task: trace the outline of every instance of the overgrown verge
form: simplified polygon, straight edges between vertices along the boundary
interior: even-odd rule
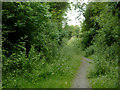
[[[119,24],[120,18],[119,19],[120,11],[120,2],[116,3],[118,2],[92,2],[87,5],[86,4],[86,9],[84,14],[85,18],[84,22],[82,24],[82,29],[81,40],[82,38],[81,44],[82,48],[86,54],[86,56],[90,57],[92,60],[88,75],[89,80],[92,87],[93,88],[118,88],[119,86],[119,75],[118,77],[119,68],[118,70],[119,64],[119,60],[120,52],[119,54],[120,48],[120,34],[119,30],[120,28]]]
[[[79,67],[81,62],[81,57],[78,53],[79,51],[79,47],[78,49],[77,43],[73,43],[73,41],[72,40],[71,44],[67,45],[67,42],[65,45],[65,41],[63,47],[60,48],[58,54],[59,54],[58,57],[54,58],[52,58],[52,62],[50,62],[46,61],[43,57],[41,60],[41,57],[42,53],[39,53],[35,51],[34,46],[32,46],[30,51],[28,57],[26,57],[25,52],[25,51],[18,54],[13,53],[9,58],[9,61],[8,62],[6,61],[3,65],[7,65],[4,71],[6,71],[6,73],[3,73],[3,89],[4,87],[7,88],[34,88],[70,88],[72,83],[71,81],[73,80],[74,76],[74,75],[76,71]],[[75,37],[75,42],[78,41]],[[14,63],[11,67],[10,64],[12,63]],[[3,57],[4,59],[5,60],[5,57]],[[8,59],[8,58],[6,58],[7,61]],[[10,60],[11,62],[9,62]],[[10,69],[11,71],[9,71]],[[12,70],[11,69],[12,67]]]
[[[77,68],[80,64],[80,60],[81,56],[77,54],[79,48],[77,43],[67,45],[67,41],[72,37],[72,32],[74,36],[78,33],[76,31],[80,31],[79,30],[78,26],[77,28],[70,26],[66,25],[64,29],[62,26],[62,22],[65,21],[64,14],[65,16],[65,12],[69,7],[69,3],[65,2],[12,2],[4,2],[3,4],[2,17],[3,21],[2,26],[3,31],[2,32],[2,70],[2,84],[3,88],[36,88],[34,87],[43,88],[48,88],[52,87],[53,88],[66,87],[70,87],[71,83],[70,81],[71,81],[74,75],[73,75]],[[75,32],[73,30],[71,29],[75,29]]]

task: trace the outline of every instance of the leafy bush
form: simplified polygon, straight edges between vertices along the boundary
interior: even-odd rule
[[[28,79],[35,83],[35,82],[39,77],[42,78],[46,78],[47,75],[51,75],[53,74],[55,69],[54,68],[52,63],[56,60],[56,57],[58,60],[58,52],[60,47],[62,32],[62,20],[64,20],[63,15],[69,5],[68,3],[64,3],[60,2],[59,3],[55,2],[54,3],[46,2],[43,3],[39,2],[4,2],[3,5],[2,15],[3,21],[3,26],[2,24],[3,30],[2,34],[3,36],[2,42],[3,48],[2,46],[3,58],[3,87],[20,87],[17,83],[17,81],[13,81],[14,79],[17,80],[16,78],[20,76],[19,75],[23,76],[23,78]],[[12,83],[11,85],[8,83]]]
[[[79,50],[77,42],[79,43],[79,41],[78,39],[74,37],[74,40],[71,42],[76,42],[76,43],[72,43],[68,45],[67,43],[63,45],[65,46],[63,47],[62,47],[57,51],[59,51],[57,56],[53,58],[52,62],[49,62],[47,61],[45,56],[43,56],[43,52],[37,52],[34,45],[32,45],[27,58],[25,51],[21,52],[21,54],[15,54],[8,58],[6,57],[4,57],[4,60],[6,60],[10,62],[9,64],[6,62],[3,67],[4,67],[3,72],[3,87],[13,87],[11,88],[26,87],[21,85],[20,83],[22,79],[17,79],[20,77],[24,78],[25,82],[28,83],[28,81],[36,85],[39,80],[47,80],[49,77],[54,76],[63,76],[65,78],[69,77],[73,78],[72,77],[79,66],[80,64],[81,57],[78,53]],[[11,71],[7,71],[8,70],[13,67],[14,65],[14,67]],[[13,57],[15,62],[16,61],[17,63],[12,62],[13,61]],[[21,47],[23,47],[22,45]],[[18,57],[19,55],[19,59]],[[6,74],[6,70],[7,72]],[[69,76],[66,76],[67,75]]]
[[[119,28],[120,28],[118,24],[119,22],[118,13],[117,13],[119,10],[119,3],[113,2],[115,3],[106,3],[92,2],[88,4],[85,11],[85,19],[82,25],[82,36],[81,34],[82,42],[81,40],[82,47],[86,54],[86,56],[91,56],[93,60],[91,67],[91,68],[89,71],[88,77],[93,81],[95,82],[94,84],[92,81],[92,86],[95,87],[99,87],[98,88],[103,86],[104,87],[112,87],[111,84],[112,83],[116,81],[116,83],[118,83],[118,82],[116,78],[118,78],[117,71],[118,73],[118,69],[115,68],[118,68],[119,53],[119,49],[120,47],[119,42],[120,42],[118,38],[119,38],[120,34],[119,32]],[[105,77],[107,80],[104,82],[107,82],[111,85],[104,85],[106,86],[101,85],[102,82],[102,85],[104,81],[103,80],[102,76],[106,76]],[[118,84],[112,86],[114,87],[118,87]],[[97,79],[99,79],[99,81],[94,81]],[[107,79],[111,79],[111,81],[107,81],[109,80]],[[97,83],[101,84],[99,86]],[[94,85],[96,84],[98,85],[97,86]]]

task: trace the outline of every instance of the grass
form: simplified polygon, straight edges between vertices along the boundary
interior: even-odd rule
[[[16,82],[20,88],[34,88],[32,87],[37,88],[65,88],[70,87],[71,83],[70,82],[70,77],[63,76],[57,75],[56,75],[51,76],[53,75],[49,76],[45,79],[41,78],[41,80],[39,77],[37,81],[33,83],[27,79],[23,79],[22,77],[19,77],[21,76],[14,78],[18,81]]]
[[[8,86],[6,87],[12,88],[12,87],[27,88],[70,88],[72,84],[72,80],[74,79],[75,74],[79,67],[81,63],[80,60],[81,60],[81,56],[76,56],[78,55],[74,56],[73,55],[73,60],[68,62],[67,64],[70,64],[71,62],[71,69],[68,69],[71,71],[69,72],[60,73],[52,75],[47,75],[45,79],[42,77],[36,77],[37,80],[35,82],[33,79],[33,81],[29,78],[24,78],[23,76],[19,76],[19,75],[15,77],[13,77],[15,78],[11,80],[12,77],[8,79],[9,83],[8,81]]]
[[[117,79],[111,79],[107,76],[102,76],[100,77],[89,79],[90,83],[92,86],[92,88],[116,88],[117,84],[116,80],[117,82]]]
[[[73,43],[75,39],[77,41],[77,38],[74,38],[74,40],[70,41],[69,40],[70,44],[69,45],[65,44],[61,49],[60,51],[60,55],[61,57],[57,58],[60,60],[53,60],[56,62],[49,63],[43,62],[46,64],[41,67],[37,61],[36,66],[36,67],[41,69],[36,70],[36,69],[33,70],[33,74],[25,73],[21,74],[23,75],[18,75],[13,77],[10,72],[9,74],[5,76],[5,77],[9,76],[8,77],[5,82],[5,79],[4,82],[4,87],[9,88],[70,88],[72,84],[72,82],[74,78],[76,73],[80,66],[82,57],[80,54],[79,50],[76,45],[76,43]],[[24,77],[24,74],[28,76],[29,77]],[[41,63],[43,63],[42,61]],[[39,76],[40,75],[42,76]]]

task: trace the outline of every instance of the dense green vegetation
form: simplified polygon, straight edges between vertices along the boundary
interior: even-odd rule
[[[2,25],[2,57],[3,61],[2,72],[2,82],[3,88],[45,88],[70,88],[75,74],[81,63],[81,59],[82,55],[92,59],[91,64],[88,75],[88,78],[92,88],[119,88],[118,74],[119,76],[118,69],[120,63],[119,59],[120,55],[120,31],[119,33],[120,27],[119,23],[120,21],[120,2],[91,2],[87,4],[82,4],[78,3],[75,7],[81,11],[78,12],[83,13],[85,18],[81,25],[81,27],[77,26],[70,26],[66,24],[63,28],[63,23],[66,19],[63,17],[70,6],[68,2],[4,2],[2,6],[3,7],[2,14],[2,20],[3,18]]]
[[[75,43],[69,43],[74,41],[69,41],[68,45],[68,41],[73,35],[75,36],[79,30],[80,29],[76,26],[70,26],[66,25],[63,29],[62,27],[62,23],[65,19],[62,17],[65,15],[65,11],[69,8],[69,4],[64,2],[58,2],[60,3],[54,2],[55,3],[46,2],[42,3],[34,2],[4,2],[3,5],[2,16],[3,20],[2,43],[3,47],[2,48],[3,56],[2,54],[3,62],[3,78],[3,83],[2,81],[3,88],[31,88],[35,87],[40,88],[48,88],[53,87],[51,88],[57,87],[55,88],[66,87],[71,87],[71,81],[73,78],[74,74],[79,66],[80,66],[80,62],[81,56],[76,52],[79,52],[78,45],[77,43],[79,43],[79,39],[76,38],[74,39]],[[72,31],[73,28],[76,32]]]
[[[81,42],[82,50],[84,50],[86,54],[86,56],[90,57],[93,60],[89,72],[88,77],[93,88],[116,88],[119,86],[118,83],[119,82],[118,77],[118,62],[120,54],[120,30],[120,24],[119,26],[120,20],[120,1],[119,3],[115,2],[91,2],[86,5],[86,9],[84,13],[85,20],[84,21],[82,24],[82,28],[81,33],[82,31],[81,38]]]

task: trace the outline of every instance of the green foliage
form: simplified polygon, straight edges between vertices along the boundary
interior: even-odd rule
[[[34,46],[31,46],[31,48],[29,52],[28,57],[25,56],[25,52],[21,52],[21,54],[15,55],[5,59],[4,60],[8,59],[6,60],[9,62],[11,62],[12,63],[7,64],[9,63],[3,64],[4,65],[8,64],[6,65],[11,66],[7,68],[4,66],[2,67],[4,67],[3,71],[5,71],[3,74],[3,87],[10,88],[12,87],[16,88],[20,87],[24,88],[33,87],[43,88],[48,87],[46,88],[53,87],[51,88],[66,87],[70,87],[72,83],[71,82],[74,74],[80,65],[81,56],[78,53],[79,49],[78,46],[79,41],[78,39],[74,37],[73,40],[71,40],[65,44],[64,43],[64,47],[62,47],[57,51],[59,51],[57,56],[53,58],[52,62],[50,62],[46,61],[45,56],[43,56],[41,55],[44,53],[40,52],[36,52]],[[55,80],[58,80],[60,82],[55,85],[53,84],[57,81]],[[7,71],[8,69],[9,70],[11,68],[13,69],[10,71]],[[17,63],[13,63],[12,61],[16,61],[16,62]],[[60,81],[57,79],[59,78],[61,78]],[[47,86],[44,84],[42,83],[46,83],[47,85]],[[15,67],[13,68],[12,68],[13,65]],[[18,55],[19,57],[19,58],[17,57]],[[13,57],[14,59],[14,60],[12,59]],[[16,60],[18,59],[18,62]],[[23,47],[22,45],[21,47]],[[21,67],[20,65],[21,63]],[[53,82],[54,80],[55,82]],[[72,43],[69,43],[70,42]],[[42,59],[41,57],[42,56]],[[48,82],[50,83],[47,83]]]
[[[118,23],[119,23],[119,17],[117,12],[119,11],[118,3],[114,2],[110,3],[100,3],[98,2],[94,3],[92,2],[87,5],[85,13],[85,20],[82,25],[82,34],[81,36],[82,40],[81,42],[83,50],[85,50],[86,54],[86,56],[90,56],[91,54],[93,61],[91,67],[90,71],[89,69],[89,73],[88,77],[90,78],[91,82],[93,88],[98,88],[105,87],[103,88],[114,87],[118,87],[118,82],[116,78],[118,78],[118,73],[117,75],[118,69],[119,51],[120,45],[119,47],[120,39],[119,41],[120,35],[119,31],[120,27]],[[108,84],[103,85],[103,83],[106,83],[108,82],[110,84],[106,85]],[[105,82],[104,82],[103,77],[104,76],[105,76],[104,79],[106,79]],[[111,84],[115,82],[117,82],[113,85]],[[111,79],[110,80],[110,81],[107,80]],[[94,80],[94,84],[93,82]],[[110,86],[111,85],[113,86]]]
[[[3,35],[2,39],[3,47],[2,51],[3,55],[2,54],[3,62],[3,77],[2,84],[3,88],[20,88],[18,87],[24,88],[22,87],[28,88],[35,87],[39,88],[46,87],[54,87],[56,81],[56,80],[60,81],[55,87],[70,87],[71,83],[69,82],[72,80],[73,76],[80,64],[80,60],[81,56],[79,54],[78,56],[79,48],[79,40],[75,39],[75,40],[74,44],[70,43],[68,46],[67,42],[70,37],[72,37],[72,32],[76,37],[79,30],[77,26],[76,28],[71,26],[71,31],[67,30],[70,28],[63,29],[62,26],[62,21],[65,20],[62,15],[65,15],[65,12],[69,6],[69,4],[68,3],[60,2],[59,3],[55,2],[54,3],[46,2],[42,3],[38,2],[4,2],[3,5],[2,15],[3,21],[3,26],[2,24],[3,30],[2,35]],[[76,30],[73,33],[72,29]],[[61,80],[58,80],[60,76]],[[55,79],[52,78],[55,77]],[[48,80],[49,82],[46,81]],[[54,80],[55,82],[52,81]]]
[[[49,63],[55,61],[52,59],[56,57],[54,56],[58,56],[57,53],[60,46],[59,44],[61,43],[60,38],[61,40],[62,23],[61,23],[64,18],[62,17],[65,12],[65,11],[69,5],[67,4],[69,3],[55,3],[57,2],[52,3],[48,3],[44,2],[45,3],[35,2],[4,2],[3,4],[3,8],[2,13],[3,23],[2,28],[3,26],[2,39],[2,48],[3,56],[2,54],[3,60],[3,74],[6,75],[2,78],[5,79],[9,76],[16,76],[19,74],[21,75],[22,73],[25,77],[29,77],[33,76],[35,77],[43,74],[43,75],[48,73],[49,65],[48,67],[41,63]],[[8,87],[5,80],[3,80],[3,86]],[[38,67],[41,71],[41,73],[37,73],[37,69]],[[47,72],[44,72],[44,67],[47,67]],[[31,74],[26,74],[29,73]],[[18,86],[13,86],[16,87]]]
[[[8,51],[10,49],[12,50],[7,53],[7,52],[4,52],[5,55],[10,56],[14,50],[14,44],[18,44],[21,41],[27,42],[25,46],[27,50],[27,55],[30,49],[30,46],[34,44],[35,46],[38,51],[44,51],[44,55],[46,52],[47,56],[51,51],[52,47],[57,46],[60,42],[61,34],[60,29],[62,29],[62,23],[63,17],[62,17],[66,9],[61,6],[62,5],[67,8],[68,4],[69,3],[48,3],[24,2],[15,2],[17,3],[11,2],[12,3],[5,2],[7,3],[3,3],[3,8],[2,13],[3,13],[2,17],[4,21],[3,22],[3,49],[7,50]],[[26,37],[26,39],[23,39],[22,41],[21,37]],[[54,9],[56,11],[53,13]],[[49,50],[50,52],[46,51]],[[43,42],[46,41],[45,43]],[[57,11],[56,9],[57,7]],[[10,22],[12,23],[9,23]]]
[[[70,39],[70,38],[74,36],[79,37],[80,29],[80,27],[76,25],[77,26],[70,25],[72,26],[66,25],[65,26],[63,30],[63,34],[62,32],[63,37]]]
[[[8,88],[13,87],[11,88],[26,87],[24,88],[31,87],[42,88],[46,87],[50,87],[54,88],[55,82],[57,83],[55,87],[70,87],[71,83],[70,82],[79,66],[81,57],[80,54],[82,48],[86,54],[86,56],[91,56],[93,60],[91,63],[91,65],[88,76],[91,81],[92,87],[105,87],[103,88],[110,87],[118,87],[118,69],[120,41],[120,34],[119,30],[120,28],[119,23],[120,19],[119,17],[120,7],[119,3],[115,2],[108,2],[104,3],[96,2],[87,3],[85,12],[83,13],[85,18],[84,22],[82,24],[81,31],[79,26],[70,26],[66,25],[63,29],[62,26],[62,21],[65,20],[63,16],[69,5],[68,3],[60,2],[45,2],[41,3],[35,2],[5,2],[3,3],[2,18],[3,18],[2,47],[3,71],[2,69],[3,74],[3,78],[2,83],[4,88]],[[84,12],[84,6],[76,6]],[[109,84],[103,84],[107,82]]]

